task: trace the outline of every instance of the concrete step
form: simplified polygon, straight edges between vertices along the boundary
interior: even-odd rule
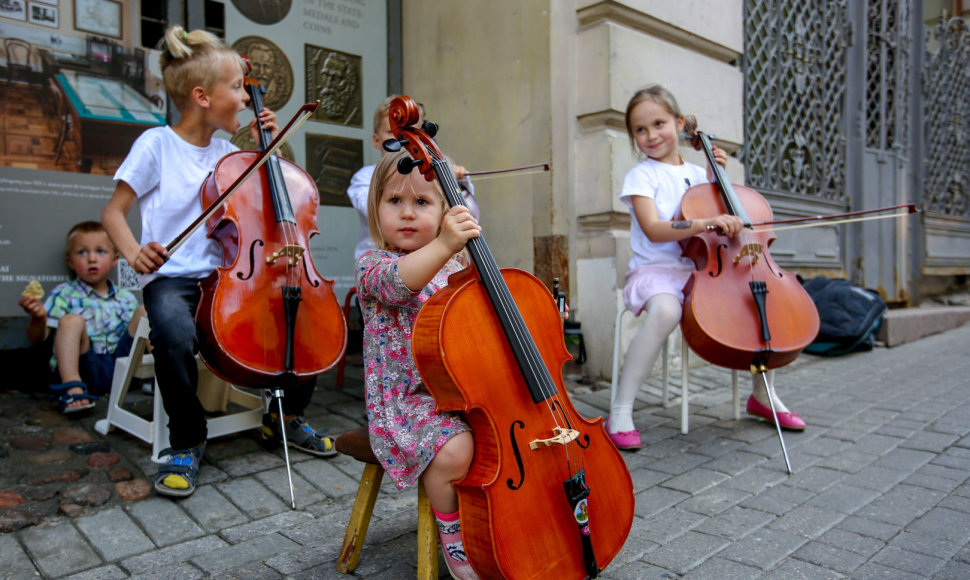
[[[970,306],[926,306],[913,308],[892,310],[887,311],[883,317],[883,322],[875,337],[889,348],[914,341],[920,338],[962,326],[970,320]]]

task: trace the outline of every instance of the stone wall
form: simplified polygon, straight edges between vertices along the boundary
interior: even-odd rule
[[[636,160],[625,132],[623,116],[628,99],[637,88],[657,82],[671,90],[686,113],[697,115],[702,129],[718,138],[717,143],[729,152],[738,151],[743,138],[742,73],[737,65],[742,47],[742,0],[669,2],[661,0],[617,1],[534,1],[500,0],[484,3],[445,3],[428,0],[409,0],[403,10],[403,71],[405,91],[427,105],[428,117],[441,125],[438,141],[443,150],[468,169],[488,169],[550,161],[552,172],[475,181],[485,235],[500,265],[530,270],[548,283],[554,275],[564,280],[574,320],[581,322],[589,357],[585,373],[592,378],[608,377],[611,368],[614,320],[621,305],[623,281],[629,254],[629,214],[616,198],[624,177]],[[737,183],[743,179],[743,167],[732,161],[728,172]],[[634,335],[638,322],[629,317],[625,343]],[[703,165],[702,155],[684,151],[689,160]]]

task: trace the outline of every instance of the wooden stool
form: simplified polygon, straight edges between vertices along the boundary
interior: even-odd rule
[[[366,463],[357,493],[342,547],[339,554],[336,567],[339,572],[346,574],[353,572],[358,564],[362,548],[385,471],[379,463],[370,446],[367,427],[362,427],[342,434],[336,439],[335,447],[339,452]],[[438,532],[436,522],[422,482],[418,482],[417,579],[422,580],[433,580],[438,578]]]

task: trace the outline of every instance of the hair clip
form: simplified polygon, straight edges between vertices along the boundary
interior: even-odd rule
[[[188,39],[188,35],[187,31],[183,30],[183,39],[187,41]]]

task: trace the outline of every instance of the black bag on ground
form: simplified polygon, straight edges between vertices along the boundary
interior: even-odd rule
[[[36,345],[23,348],[7,349],[0,349],[0,368],[6,369],[4,379],[1,383],[0,391],[15,390],[23,392],[40,393],[49,393],[49,385],[53,382],[59,382],[50,369],[49,363],[53,350],[53,332],[44,341]]]
[[[802,284],[815,303],[820,317],[820,329],[815,341],[806,348],[804,352],[830,356],[845,354],[850,352],[871,350],[874,345],[874,336],[882,321],[882,315],[887,309],[886,303],[876,292],[851,285],[847,280],[831,279],[819,275]]]

